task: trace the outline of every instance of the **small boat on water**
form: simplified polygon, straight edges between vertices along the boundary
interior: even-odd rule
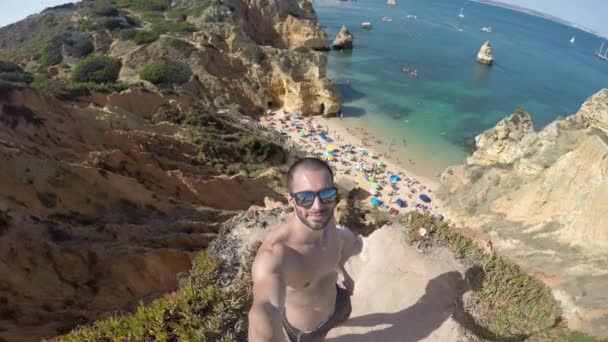
[[[462,7],[459,14],[458,13],[458,17],[463,18],[465,17],[463,12],[464,8],[465,7]]]
[[[387,4],[390,6],[395,6],[396,4],[396,0],[387,0]]]
[[[380,19],[384,22],[392,22],[392,19],[389,17],[385,17],[387,16],[381,18],[383,19]]]
[[[364,29],[368,30],[372,29],[372,24],[369,22],[362,22],[360,25],[361,28]]]
[[[490,26],[486,27],[483,27],[479,30],[490,33],[492,32],[492,27]]]
[[[412,71],[410,74],[412,77],[418,77],[418,73],[417,70]]]
[[[406,18],[409,19],[417,19],[417,16],[415,15],[407,15]]]
[[[604,46],[604,42],[602,40],[602,43],[598,53],[596,53],[596,57],[599,59],[606,61],[608,61],[608,46],[604,52],[603,50]]]
[[[572,36],[571,40],[570,38],[570,43],[573,44],[575,43],[575,36]]]
[[[408,72],[409,74],[409,68],[405,67],[404,67],[400,70],[403,72],[407,74]]]

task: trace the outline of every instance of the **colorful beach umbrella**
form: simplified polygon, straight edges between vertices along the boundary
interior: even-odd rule
[[[301,137],[305,137],[307,135],[305,130],[300,130],[298,133],[299,136]]]
[[[382,161],[380,160],[377,161],[377,166],[380,167],[382,167],[384,165]]]
[[[380,186],[377,182],[373,182],[371,185],[373,189],[374,189],[378,190],[380,187]]]
[[[327,146],[327,150],[330,151],[332,151],[336,149],[334,145],[332,144],[331,144]]]

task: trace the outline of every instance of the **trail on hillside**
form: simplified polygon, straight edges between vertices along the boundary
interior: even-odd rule
[[[464,275],[464,268],[449,251],[442,248],[434,250],[428,254],[421,253],[413,246],[406,243],[403,228],[385,226],[364,239],[363,251],[348,262],[346,267],[355,281],[355,289],[352,299],[353,311],[349,320],[329,333],[327,341],[331,342],[396,341],[467,341],[465,329],[452,317],[463,317],[457,313],[462,310],[462,297],[469,287]]]

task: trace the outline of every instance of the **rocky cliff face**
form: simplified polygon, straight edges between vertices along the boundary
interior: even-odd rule
[[[78,60],[64,53],[62,66],[45,67],[32,57],[39,52],[28,38],[33,36],[37,44],[50,40],[49,30],[53,29],[59,42],[69,40],[76,26],[86,31],[87,39],[93,40],[94,52],[120,58],[123,65],[119,80],[126,84],[140,83],[139,72],[143,66],[154,60],[165,58],[181,62],[190,66],[206,100],[223,107],[238,105],[241,111],[252,116],[259,115],[269,108],[284,106],[303,114],[333,114],[339,111],[339,95],[335,86],[325,75],[327,58],[324,52],[329,46],[326,35],[317,22],[315,13],[310,2],[306,0],[240,1],[234,0],[201,2],[185,0],[174,0],[162,16],[169,12],[182,14],[179,20],[165,20],[161,29],[170,28],[190,26],[178,32],[161,32],[159,40],[138,46],[131,38],[134,32],[144,31],[160,19],[156,14],[151,20],[149,12],[138,11],[135,6],[117,10],[119,14],[109,18],[92,14],[99,10],[94,1],[86,1],[68,8],[50,10],[0,30],[0,57],[13,60],[62,81],[69,80],[71,69]],[[143,82],[150,90],[155,88],[147,82]]]
[[[226,176],[200,156],[202,150],[192,140],[192,132],[179,125],[150,119],[164,111],[179,111],[179,107],[194,101],[197,96],[184,94],[167,99],[146,91],[135,91],[118,95],[99,95],[88,102],[63,102],[29,88],[0,83],[0,242],[0,340],[35,340],[65,332],[76,324],[94,319],[104,312],[132,308],[139,300],[156,297],[177,287],[177,273],[189,271],[193,253],[206,247],[216,236],[220,225],[237,211],[246,209],[253,204],[263,204],[265,196],[280,198],[272,187],[272,177]]]
[[[448,210],[448,216],[477,229],[501,251],[516,259],[530,270],[539,273],[553,288],[568,314],[571,326],[600,335],[608,335],[608,300],[598,297],[596,293],[608,291],[608,276],[604,271],[608,265],[608,164],[608,137],[606,127],[608,120],[608,89],[604,89],[588,99],[576,114],[550,124],[538,132],[534,132],[529,115],[520,110],[500,122],[493,128],[476,137],[476,151],[467,161],[465,165],[449,168],[442,174],[441,187],[437,194]]]

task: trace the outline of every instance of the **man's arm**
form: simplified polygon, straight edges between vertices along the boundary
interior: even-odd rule
[[[275,251],[267,249],[260,251],[256,258],[252,267],[253,289],[253,303],[249,313],[249,322],[248,341],[253,342],[281,342],[285,341],[282,324],[282,317],[285,301],[285,293],[286,287],[283,275],[280,267],[281,255]]]
[[[338,232],[341,238],[341,242],[342,246],[341,251],[341,257],[339,263],[339,270],[342,274],[344,279],[343,282],[344,287],[352,293],[354,290],[354,281],[350,275],[346,270],[344,266],[347,260],[352,256],[360,253],[362,249],[363,243],[361,235],[356,235],[349,229],[345,227],[339,227]]]

